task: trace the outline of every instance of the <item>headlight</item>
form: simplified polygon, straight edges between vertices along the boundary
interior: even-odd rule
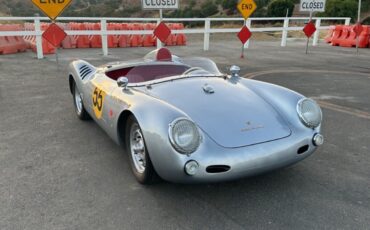
[[[304,125],[310,128],[315,128],[321,124],[322,118],[322,114],[321,110],[319,106],[314,100],[306,98],[304,98],[299,101],[297,105],[297,109],[298,115]]]
[[[199,146],[201,139],[201,137],[197,126],[191,121],[185,118],[180,118],[175,120],[170,124],[169,131],[169,137],[170,141],[173,146],[179,153],[186,154],[190,154],[194,152]]]

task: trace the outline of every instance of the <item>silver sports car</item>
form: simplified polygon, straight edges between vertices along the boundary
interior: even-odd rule
[[[230,67],[230,75],[221,73],[214,62],[206,58],[181,58],[171,54],[168,49],[162,48],[151,52],[141,59],[133,61],[112,63],[96,67],[83,60],[72,61],[69,70],[69,83],[77,116],[82,120],[92,119],[107,132],[116,143],[122,145],[128,153],[133,174],[140,183],[147,184],[161,178],[167,181],[185,183],[226,181],[257,174],[284,167],[298,162],[311,155],[324,140],[320,132],[322,117],[321,109],[315,101],[283,87],[263,82],[241,78],[239,74],[240,68],[236,66]]]

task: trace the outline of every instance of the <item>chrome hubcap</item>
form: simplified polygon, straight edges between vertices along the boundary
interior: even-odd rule
[[[80,93],[77,88],[76,86],[75,88],[75,95],[74,95],[76,107],[77,108],[77,112],[80,114],[82,111],[82,98]]]
[[[131,128],[130,133],[130,146],[131,154],[134,165],[137,172],[142,173],[144,172],[146,167],[145,148],[144,139],[140,129],[138,125],[134,124]]]

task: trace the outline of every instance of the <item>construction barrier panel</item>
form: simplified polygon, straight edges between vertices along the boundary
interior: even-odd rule
[[[25,40],[20,36],[1,36],[0,39],[0,54],[12,54],[20,52],[25,52],[28,47],[28,46]],[[19,31],[23,30],[23,27],[19,24],[13,24],[1,25],[0,23],[0,31]]]
[[[356,33],[354,29],[355,25],[338,25],[334,26],[330,26],[330,28],[326,37],[325,38],[326,43],[330,43],[334,46],[349,47],[356,47],[357,41],[357,37]],[[370,49],[370,26],[366,25],[362,25],[362,30],[358,37],[358,47],[361,48],[365,48],[369,47]]]
[[[133,35],[107,35],[109,49],[112,48],[141,47],[153,47],[157,45],[157,39],[153,34],[141,35],[131,34]],[[37,51],[36,44],[36,36],[0,36],[0,54],[8,54],[26,51],[26,49],[30,49],[35,52]],[[102,48],[102,39],[100,35],[68,35],[62,42],[60,48],[66,49],[83,48]],[[107,30],[111,31],[112,30],[126,31],[135,30],[154,30],[158,24],[155,23],[107,23]],[[80,30],[91,30],[100,31],[101,27],[100,23],[82,23],[71,22],[67,23],[58,23],[58,25],[66,31]],[[33,23],[24,23],[24,25],[16,24],[10,24],[0,25],[0,30],[7,31],[35,31],[35,27]],[[166,41],[164,45],[171,46],[179,46],[186,45],[186,38],[185,34],[176,34],[172,33]],[[43,54],[55,54],[55,48],[44,39],[42,37],[42,42]],[[168,23],[168,25],[171,30],[180,30],[184,29],[184,25],[181,23]],[[49,27],[50,23],[41,23],[41,30],[44,31]]]

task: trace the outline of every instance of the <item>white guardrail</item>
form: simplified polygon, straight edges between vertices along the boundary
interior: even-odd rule
[[[108,44],[107,35],[129,35],[136,34],[140,35],[151,34],[154,32],[150,30],[129,30],[125,31],[121,30],[107,30],[107,22],[155,22],[159,23],[159,18],[102,18],[80,17],[59,17],[58,22],[68,21],[75,22],[81,21],[86,22],[93,21],[101,23],[101,30],[68,30],[65,32],[69,35],[100,35],[102,38],[102,45],[103,55],[108,55]],[[304,27],[290,27],[289,23],[293,21],[308,21],[309,17],[273,17],[269,18],[247,18],[246,23],[251,32],[282,32],[281,46],[286,46],[288,34],[288,31],[301,31]],[[244,18],[164,18],[163,21],[168,22],[204,22],[204,28],[198,29],[200,28],[177,30],[171,30],[175,34],[179,33],[190,34],[204,34],[204,50],[209,50],[210,44],[210,34],[215,33],[238,33],[241,28],[211,28],[211,22],[228,22],[233,21],[238,22],[243,22]],[[42,40],[41,21],[49,22],[49,19],[45,17],[0,17],[0,21],[23,21],[28,22],[33,21],[35,27],[35,31],[0,31],[0,36],[36,36],[37,56],[39,59],[43,58],[42,45]],[[351,18],[347,17],[313,17],[317,30],[314,35],[313,42],[313,47],[318,44],[320,30],[329,29],[329,26],[321,26],[321,21],[344,21],[344,25],[349,25]],[[253,28],[251,23],[257,21],[268,21],[283,22],[283,27],[271,27]],[[249,46],[249,40],[245,45],[247,49]]]

